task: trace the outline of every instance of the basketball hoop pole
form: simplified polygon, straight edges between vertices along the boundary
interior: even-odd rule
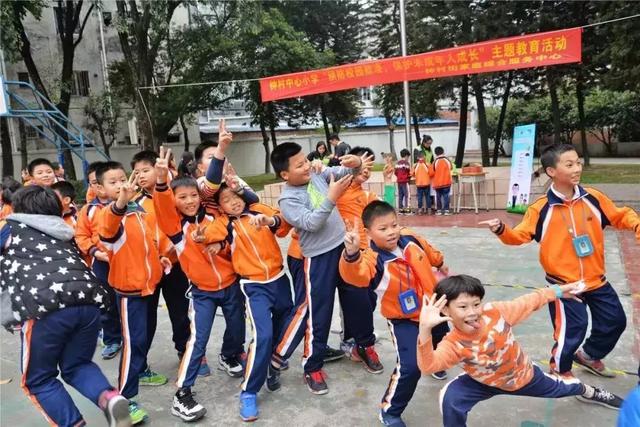
[[[413,147],[411,135],[410,107],[409,88],[409,84],[406,79],[403,83],[404,104],[405,122],[405,139],[408,152],[413,153]],[[407,56],[406,32],[405,1],[403,0],[399,0],[400,14],[401,51],[402,57]],[[410,162],[413,165],[413,154],[411,153]]]

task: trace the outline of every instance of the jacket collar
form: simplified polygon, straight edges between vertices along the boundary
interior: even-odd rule
[[[551,206],[564,204],[567,200],[564,195],[557,191],[552,184],[547,192],[547,196],[549,203]],[[588,194],[584,188],[578,185],[576,185],[574,189],[574,195],[571,201],[575,201],[584,197]]]

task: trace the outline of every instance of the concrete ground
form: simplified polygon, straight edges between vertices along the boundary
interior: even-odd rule
[[[276,393],[261,392],[259,396],[261,415],[256,426],[379,426],[376,416],[379,402],[395,364],[395,354],[384,319],[376,312],[375,323],[380,339],[377,348],[386,369],[382,375],[368,374],[360,364],[345,360],[326,365],[330,394],[316,397],[307,391],[302,381],[299,349],[292,359],[291,368],[282,375],[283,389]],[[420,227],[418,221],[413,227],[444,253],[446,262],[454,273],[465,273],[477,276],[485,283],[500,285],[521,284],[531,286],[544,286],[544,276],[537,260],[537,246],[505,247],[485,229],[458,227]],[[583,404],[572,397],[556,400],[501,396],[478,404],[470,414],[469,426],[495,426],[498,419],[501,427],[518,427],[575,425],[599,427],[615,425],[617,412],[598,406]],[[195,385],[196,397],[208,410],[208,415],[197,425],[218,426],[243,425],[238,416],[239,381],[216,369],[216,358],[224,328],[224,319],[217,316],[209,346],[209,359],[214,372],[210,377],[199,379]],[[155,388],[142,388],[138,400],[150,413],[150,424],[156,426],[177,426],[183,423],[169,414],[178,362],[171,340],[169,319],[165,308],[158,311],[158,329],[150,357],[153,369],[170,377],[170,384]],[[20,337],[2,331],[0,335],[0,379],[13,378],[11,383],[0,386],[0,426],[42,426],[46,423],[19,388]],[[545,370],[552,341],[552,332],[547,309],[543,308],[528,320],[515,328],[516,337],[530,356]],[[424,376],[403,417],[409,426],[441,425],[441,417],[438,407],[438,392],[445,383]],[[629,318],[629,325],[616,348],[606,361],[612,369],[637,372],[638,362],[632,351],[634,328],[631,321],[632,302],[630,297],[624,295],[621,299]],[[607,275],[620,294],[630,293],[624,270],[618,232],[607,231],[606,236]],[[604,387],[620,395],[626,395],[639,381],[635,375],[620,373],[615,379],[601,379],[576,368],[575,374],[588,383]],[[102,414],[87,400],[72,391],[74,399],[90,425],[103,424]],[[511,299],[523,294],[523,290],[497,286],[487,287],[486,300]],[[98,355],[96,360],[111,381],[116,382],[118,359],[103,362]],[[330,345],[338,346],[339,316],[334,312],[333,332],[330,336]],[[449,372],[450,379],[462,371],[458,367]],[[468,213],[471,223],[478,217]]]

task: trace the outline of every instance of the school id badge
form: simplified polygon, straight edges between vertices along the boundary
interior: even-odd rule
[[[403,314],[408,315],[413,313],[418,310],[418,299],[415,290],[410,289],[400,293],[398,297],[399,301]]]
[[[576,253],[578,257],[583,258],[581,257],[586,257],[592,254],[594,250],[592,243],[588,235],[583,235],[575,236],[572,240],[573,246]]]

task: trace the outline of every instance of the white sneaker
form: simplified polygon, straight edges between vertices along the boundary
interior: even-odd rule
[[[172,415],[176,416],[187,422],[195,421],[203,417],[207,412],[205,408],[194,400],[190,388],[184,388],[178,390],[174,396],[172,408]]]

